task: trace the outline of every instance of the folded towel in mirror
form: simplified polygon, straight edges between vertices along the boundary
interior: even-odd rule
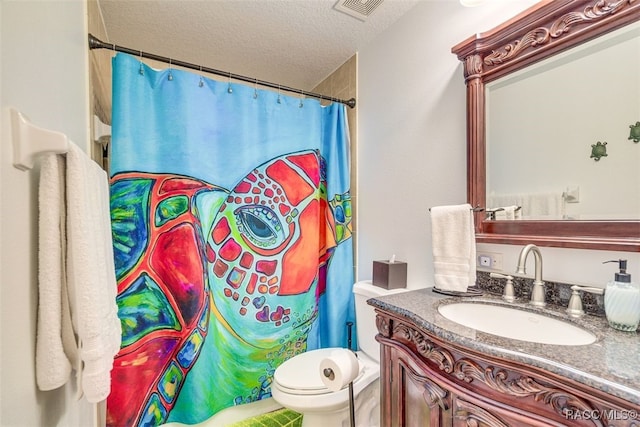
[[[511,194],[498,194],[492,193],[487,196],[487,205],[488,211],[494,210],[498,207],[506,207],[514,205],[522,207],[515,213],[528,219],[535,218],[562,218],[565,212],[564,201],[561,191],[551,193],[533,193]],[[496,212],[496,219],[507,219],[509,218],[499,217],[499,212]]]
[[[495,220],[513,220],[522,218],[521,211],[522,210],[519,206],[513,205],[511,206],[505,206],[494,210],[495,214]]]

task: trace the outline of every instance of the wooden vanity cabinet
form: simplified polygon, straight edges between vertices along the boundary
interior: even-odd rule
[[[378,341],[381,345],[381,427],[451,427],[474,426],[509,427],[565,426],[640,427],[636,405],[558,375],[532,367],[480,353],[439,339],[411,322],[377,308]]]

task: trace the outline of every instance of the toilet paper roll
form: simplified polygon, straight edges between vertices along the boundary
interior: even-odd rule
[[[329,356],[320,362],[320,375],[323,382],[329,390],[335,392],[340,390],[346,386],[358,376],[359,370],[359,363],[355,353],[347,349],[341,349],[331,352]]]

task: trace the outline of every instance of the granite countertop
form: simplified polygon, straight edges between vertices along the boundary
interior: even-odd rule
[[[537,367],[555,373],[629,401],[640,406],[640,334],[617,331],[609,327],[605,318],[589,315],[576,319],[569,317],[564,311],[564,307],[550,306],[541,309],[532,307],[524,302],[507,303],[499,297],[486,294],[476,297],[449,297],[433,292],[431,288],[426,288],[369,299],[368,304],[409,320],[426,331],[441,339],[487,354]],[[583,327],[596,335],[597,339],[593,344],[573,346],[542,344],[504,338],[466,327],[445,318],[438,311],[438,306],[454,302],[487,303],[517,307],[563,319]]]

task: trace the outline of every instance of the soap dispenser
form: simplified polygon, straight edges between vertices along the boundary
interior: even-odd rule
[[[640,285],[636,283],[631,283],[631,275],[626,272],[627,264],[627,260],[618,260],[606,261],[603,263],[614,262],[619,264],[619,272],[615,274],[614,280],[606,284],[604,299],[605,313],[610,326],[616,329],[629,332],[635,332],[640,322]]]

